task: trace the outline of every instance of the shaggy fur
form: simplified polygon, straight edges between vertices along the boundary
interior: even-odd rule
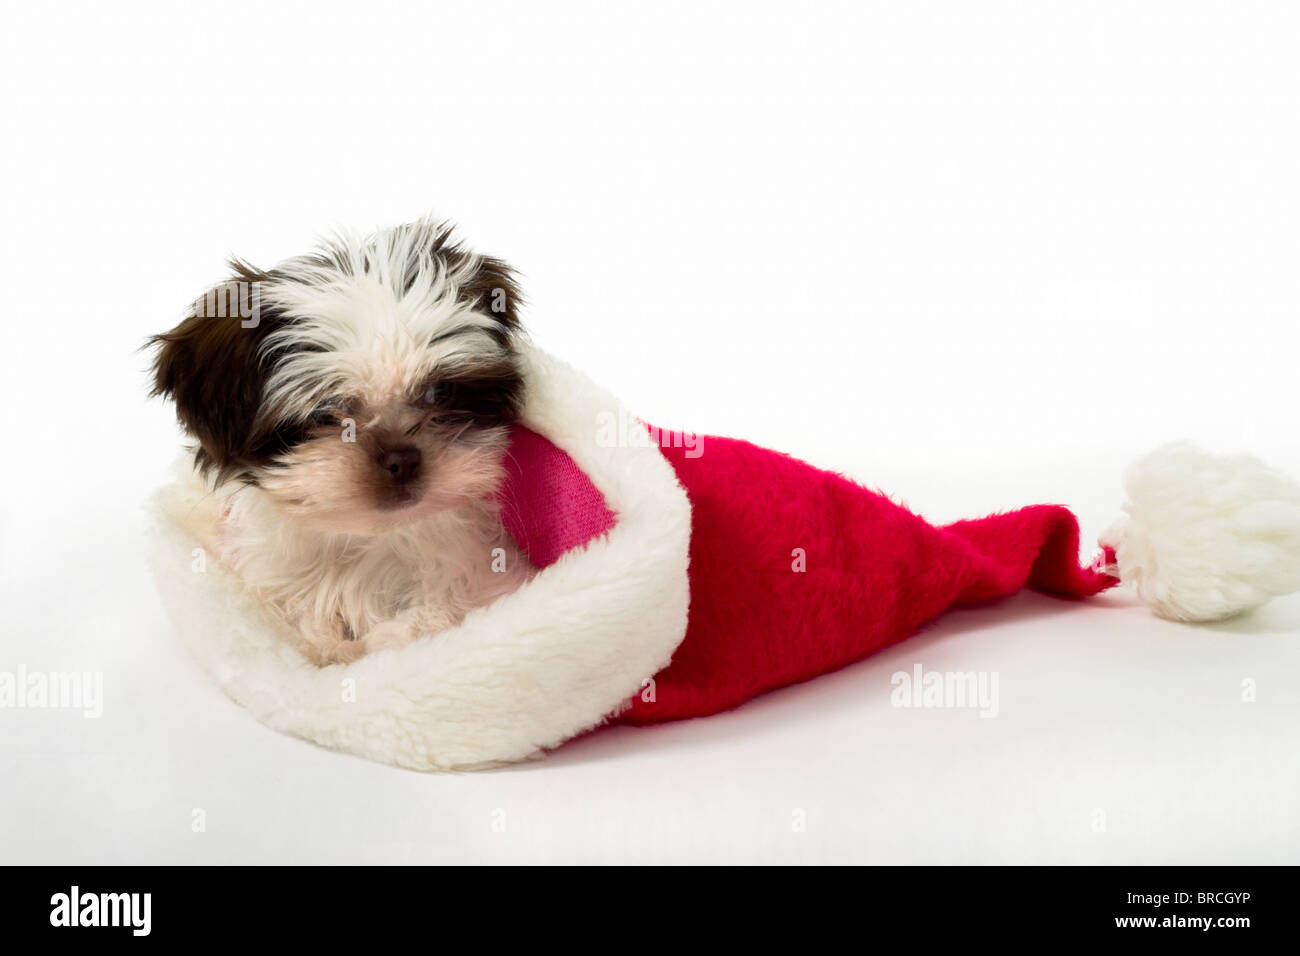
[[[522,389],[517,350],[519,292],[510,269],[498,260],[475,255],[452,242],[448,226],[423,220],[366,237],[344,236],[267,272],[234,261],[232,277],[206,294],[175,330],[156,337],[155,392],[173,399],[181,423],[196,441],[194,464],[215,481],[222,519],[209,545],[295,628],[313,660],[345,660],[453,626],[469,611],[513,590],[532,573],[499,522],[493,495],[500,483],[508,428],[518,418]]]

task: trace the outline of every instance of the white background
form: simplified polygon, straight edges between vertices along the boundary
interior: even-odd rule
[[[221,696],[185,655],[163,617],[144,566],[145,505],[180,441],[167,406],[145,400],[143,338],[172,326],[235,253],[263,266],[302,251],[325,228],[390,226],[431,210],[455,220],[470,243],[523,271],[532,337],[612,387],[647,420],[776,446],[891,491],[931,518],[948,520],[1047,499],[1074,505],[1092,538],[1118,507],[1122,464],[1164,440],[1188,436],[1216,449],[1247,448],[1300,473],[1295,421],[1300,200],[1300,15],[1286,4],[262,3],[225,2],[199,10],[164,4],[11,4],[0,41],[4,432],[0,524],[3,552],[2,670],[103,670],[105,715],[0,709],[0,862],[470,861],[1300,862],[1300,599],[1281,601],[1234,625],[1191,629],[1154,620],[1122,593],[1083,607],[1033,595],[950,615],[918,637],[857,666],[699,722],[596,733],[533,765],[476,775],[420,776],[321,750],[265,729]],[[998,671],[1001,715],[892,709],[889,676],[918,662],[931,669]],[[191,832],[194,808],[206,811],[207,832]]]

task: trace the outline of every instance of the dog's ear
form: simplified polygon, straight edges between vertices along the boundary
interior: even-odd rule
[[[215,472],[220,481],[267,459],[282,445],[271,424],[264,424],[260,412],[269,359],[261,347],[267,336],[284,323],[280,316],[260,304],[259,285],[269,277],[238,261],[233,261],[234,276],[209,291],[174,330],[151,338],[148,344],[155,348],[152,394],[165,396],[174,402],[180,423],[199,442],[195,461],[204,473]]]
[[[515,271],[504,261],[491,257],[479,257],[477,270],[466,283],[464,289],[466,296],[476,303],[476,309],[497,319],[508,333],[516,333],[520,327],[518,311],[523,302]]]

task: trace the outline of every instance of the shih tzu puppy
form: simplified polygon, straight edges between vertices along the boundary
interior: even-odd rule
[[[194,440],[194,463],[220,498],[222,521],[211,547],[290,624],[310,658],[322,664],[346,660],[458,624],[467,612],[517,588],[533,571],[499,521],[494,496],[502,477],[509,427],[521,410],[523,384],[517,353],[519,294],[512,269],[498,259],[473,254],[453,241],[448,225],[425,220],[361,238],[342,237],[265,272],[233,259],[231,278],[206,294],[174,330],[154,337],[153,391],[174,401],[180,423]]]

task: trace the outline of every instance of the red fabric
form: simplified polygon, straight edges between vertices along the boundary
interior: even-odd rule
[[[668,667],[654,677],[653,702],[644,691],[615,722],[642,723],[701,716],[733,707],[758,694],[842,667],[904,638],[949,607],[1005,596],[1026,585],[1065,597],[1086,597],[1117,584],[1117,578],[1079,566],[1079,530],[1073,514],[1061,506],[1043,505],[937,528],[883,495],[788,456],[736,440],[707,437],[700,457],[688,458],[681,448],[663,447],[692,503],[691,602],[687,634]],[[793,571],[794,549],[804,549],[806,571]]]
[[[653,701],[639,694],[614,722],[643,723],[702,716],[733,707],[758,694],[842,667],[904,638],[949,607],[991,600],[1027,586],[1068,598],[1088,597],[1119,583],[1098,565],[1085,569],[1079,565],[1079,530],[1073,514],[1061,506],[1041,505],[937,528],[880,493],[791,457],[739,440],[705,437],[692,458],[686,448],[660,444],[692,503],[688,631],[669,666],[654,676]],[[534,432],[518,429],[502,497],[505,525],[539,568],[610,528],[615,520],[599,492],[566,454]],[[802,549],[804,570],[797,572],[795,549]]]

